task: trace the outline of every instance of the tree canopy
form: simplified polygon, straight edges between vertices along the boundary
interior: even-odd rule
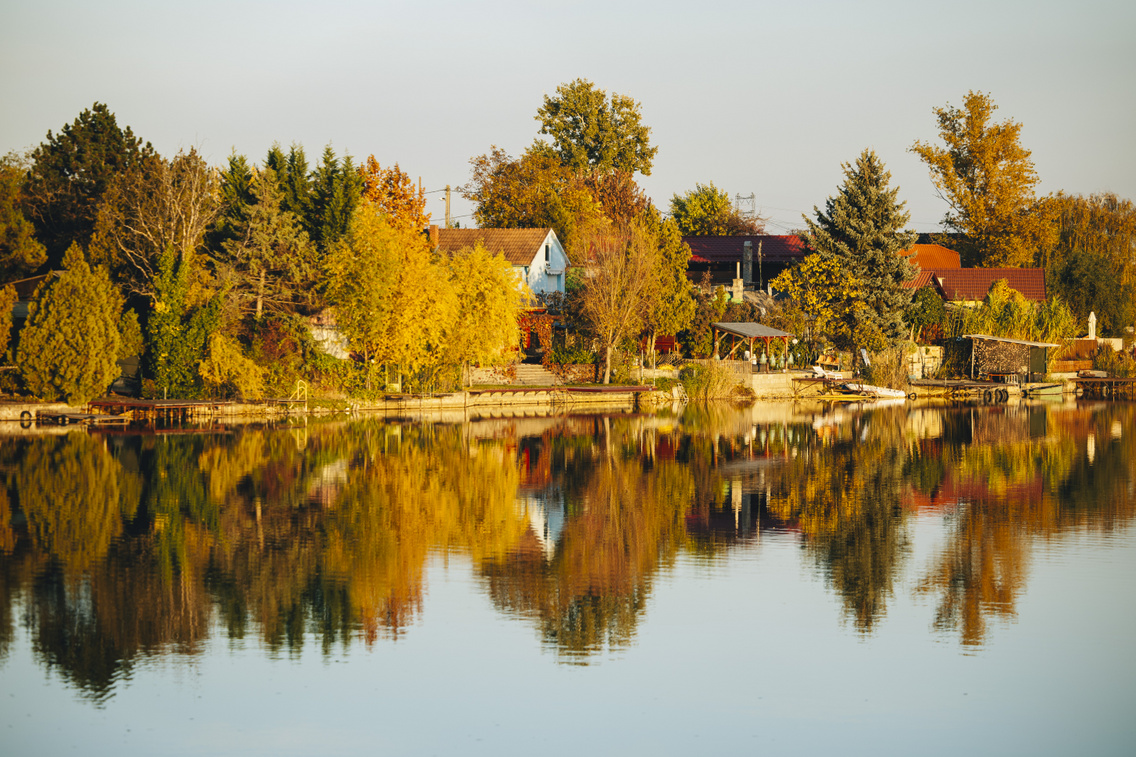
[[[64,257],[65,271],[56,279],[48,281],[30,305],[27,324],[20,334],[16,362],[29,389],[37,396],[50,401],[63,400],[73,405],[80,405],[101,394],[118,375],[117,361],[123,355],[123,300],[102,268],[90,268],[79,246],[74,244]]]
[[[712,181],[708,185],[696,184],[695,189],[688,191],[682,195],[674,194],[670,202],[670,212],[683,235],[730,236],[756,234],[762,233],[764,227],[760,220],[742,217],[734,207],[727,192],[717,188]]]
[[[0,159],[0,268],[4,280],[21,278],[30,275],[46,262],[45,247],[34,238],[34,227],[26,218],[21,205],[21,190],[26,174],[26,167],[20,157],[14,154],[10,154]]]
[[[581,78],[559,86],[555,96],[546,96],[535,118],[541,124],[540,133],[552,138],[552,148],[562,164],[578,171],[602,173],[619,170],[650,175],[653,159],[659,148],[650,146],[650,128],[641,122],[640,104],[630,97],[613,93],[610,97],[590,81]]]
[[[135,137],[130,128],[120,129],[115,117],[105,104],[96,102],[56,134],[48,131],[46,140],[31,153],[31,167],[24,187],[25,209],[35,226],[37,239],[46,246],[51,265],[58,266],[64,253],[74,241],[86,246],[94,230],[97,215],[103,195],[117,176],[154,152],[150,145]]]
[[[1017,267],[1031,265],[1044,242],[1049,228],[1044,214],[1035,202],[1034,189],[1039,180],[1028,150],[1019,143],[1022,125],[1011,120],[995,124],[992,119],[997,107],[990,96],[981,92],[969,91],[961,109],[949,105],[934,109],[943,146],[918,141],[910,148],[928,165],[937,194],[951,206],[942,223],[949,230],[963,235],[962,256],[964,264],[994,267]]]
[[[904,335],[903,310],[910,302],[910,296],[901,285],[916,273],[912,266],[900,253],[910,248],[918,235],[903,229],[909,218],[897,196],[898,188],[889,187],[890,174],[873,151],[864,150],[854,165],[843,164],[845,178],[836,196],[828,198],[824,211],[814,208],[815,219],[805,218],[808,230],[802,238],[821,260],[836,264],[825,269],[829,276],[837,272],[855,284],[840,284],[836,294],[858,300],[837,307],[837,311],[851,320],[834,333],[842,347],[866,347],[873,350],[882,349]]]

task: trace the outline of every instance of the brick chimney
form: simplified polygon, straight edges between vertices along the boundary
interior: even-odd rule
[[[438,226],[435,224],[431,224],[428,231],[431,250],[437,249],[439,242],[439,237]]]

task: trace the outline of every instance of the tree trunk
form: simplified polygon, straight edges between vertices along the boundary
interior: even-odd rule
[[[610,384],[611,366],[611,357],[613,345],[609,342],[605,347],[605,363],[603,379],[603,384],[606,385]]]
[[[260,320],[262,314],[266,277],[266,273],[263,268],[260,273],[257,298],[256,303],[256,319]]]

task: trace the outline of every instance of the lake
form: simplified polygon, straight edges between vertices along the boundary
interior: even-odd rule
[[[1136,752],[1136,537],[1136,405],[1125,402],[932,406],[902,403],[830,408],[770,402],[747,408],[689,405],[651,414],[592,414],[486,418],[462,422],[351,420],[150,430],[0,429],[0,754],[88,754],[647,754],[750,753],[1126,755]]]

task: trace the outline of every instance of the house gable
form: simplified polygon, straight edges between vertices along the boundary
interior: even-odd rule
[[[526,229],[510,229],[491,228],[487,229],[431,229],[432,237],[436,230],[436,251],[451,255],[462,249],[473,247],[479,240],[489,252],[502,254],[514,267],[523,281],[535,293],[554,291],[564,292],[566,271],[571,262],[554,230],[550,228]]]

